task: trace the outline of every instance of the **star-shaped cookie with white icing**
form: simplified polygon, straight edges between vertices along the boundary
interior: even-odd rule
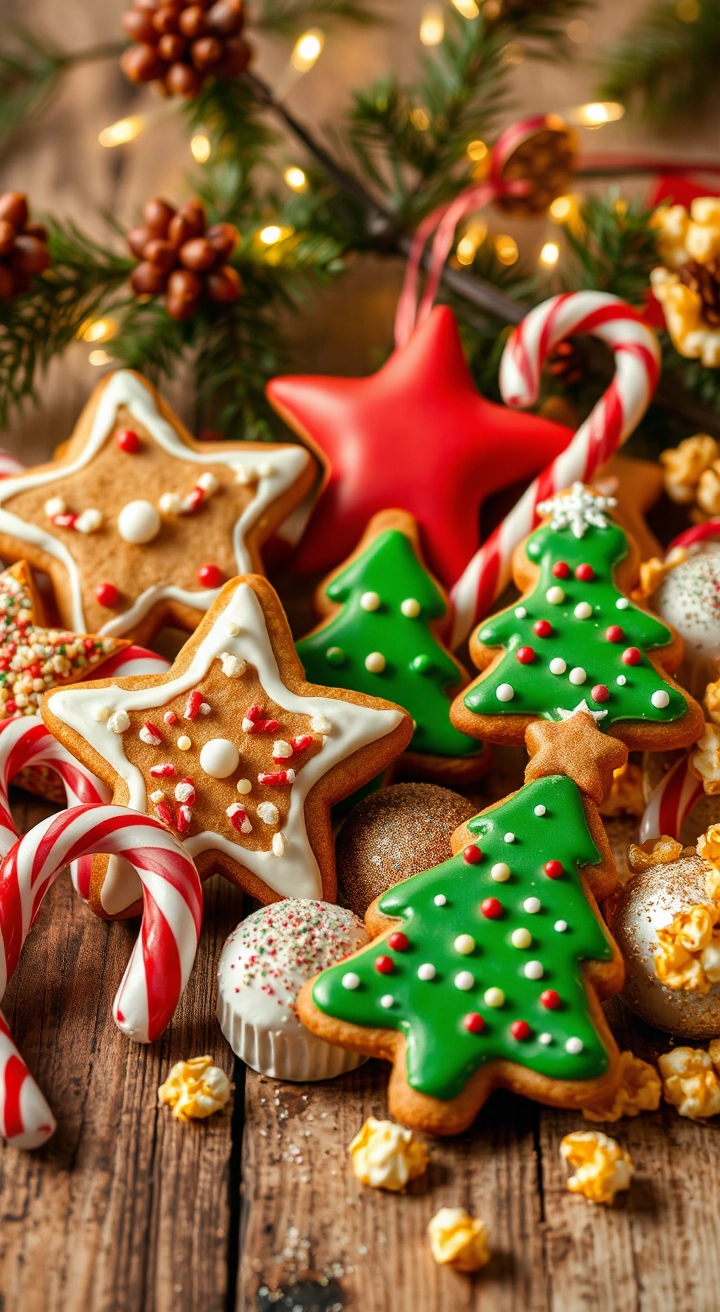
[[[413,731],[411,716],[393,703],[358,693],[306,683],[281,603],[270,584],[261,576],[247,575],[227,583],[167,674],[115,680],[102,680],[47,695],[43,703],[43,718],[58,740],[112,788],[114,800],[159,818],[184,841],[204,878],[219,870],[263,903],[290,896],[335,901],[335,862],[329,808],[383,770],[407,746]],[[99,915],[133,914],[141,892],[134,872],[115,858],[95,857],[89,903]]]
[[[313,457],[301,446],[228,441],[196,442],[155,390],[140,374],[123,369],[108,376],[96,389],[81,416],[72,438],[60,448],[54,461],[0,481],[0,556],[10,560],[24,559],[51,575],[63,624],[70,629],[148,641],[166,622],[192,631],[215,600],[224,581],[246,571],[262,571],[259,547],[308,492],[317,471]]]

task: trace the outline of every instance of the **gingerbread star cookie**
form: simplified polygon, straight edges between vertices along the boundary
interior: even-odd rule
[[[227,584],[166,675],[99,681],[48,695],[43,704],[43,720],[62,743],[113,789],[114,800],[158,818],[183,839],[203,878],[219,870],[264,904],[287,896],[335,901],[335,864],[329,807],[381,772],[408,744],[414,728],[407,712],[382,699],[306,683],[282,606],[270,584],[263,577],[248,574]],[[132,871],[114,858],[96,857],[91,881],[90,904],[99,915],[133,914],[140,890]]]
[[[121,370],[103,379],[83,412],[71,440],[62,446],[53,462],[0,481],[0,556],[11,559],[25,558],[52,577],[62,621],[68,628],[148,641],[166,621],[192,631],[217,597],[223,581],[247,571],[261,571],[259,547],[305,495],[314,480],[315,459],[300,446],[225,441],[196,443],[152,386],[137,373]]]

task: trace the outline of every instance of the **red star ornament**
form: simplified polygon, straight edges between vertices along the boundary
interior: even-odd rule
[[[267,386],[268,399],[280,416],[317,455],[325,471],[322,489],[294,562],[299,572],[328,571],[351,552],[373,514],[391,507],[405,509],[419,521],[429,567],[448,588],[456,581],[479,546],[480,505],[489,495],[535,474],[567,446],[572,434],[569,429],[537,416],[520,414],[487,400],[476,391],[463,352],[454,315],[448,307],[437,306],[403,349],[397,350],[376,374],[359,379],[318,376],[284,376],[273,379]]]

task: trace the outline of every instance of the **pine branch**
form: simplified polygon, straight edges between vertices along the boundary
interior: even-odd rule
[[[565,235],[571,258],[570,268],[564,280],[567,288],[572,290],[593,289],[610,292],[637,306],[643,305],[648,295],[650,270],[658,263],[657,230],[650,226],[651,211],[645,209],[636,202],[625,202],[614,188],[603,197],[587,199],[580,208],[578,228],[567,226]]]
[[[295,36],[314,22],[331,23],[337,21],[351,22],[357,25],[368,26],[384,22],[388,19],[367,0],[263,0],[253,13],[252,30],[264,30],[278,35]]]
[[[682,21],[683,6],[673,0],[655,0],[629,29],[621,41],[605,52],[599,96],[634,104],[644,119],[658,125],[677,126],[677,119],[695,115],[717,98],[717,69],[720,58],[720,8],[714,3],[693,4],[692,0],[685,0],[686,11],[691,21]]]
[[[0,51],[0,140],[4,140],[21,124],[47,110],[58,91],[65,72],[75,64],[108,58],[117,58],[124,48],[124,42],[108,43],[76,52],[63,51],[47,41],[42,41],[25,28],[16,28],[10,38]]]

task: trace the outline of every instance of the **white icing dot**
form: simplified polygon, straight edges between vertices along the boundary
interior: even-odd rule
[[[616,601],[616,608],[619,610],[626,610],[629,606],[629,599],[622,597]]]
[[[343,987],[348,990],[352,991],[357,989],[360,984],[360,977],[354,972],[350,971],[343,974],[341,982]]]
[[[554,926],[555,932],[563,933],[567,930],[568,926],[566,920],[560,919],[555,922]]]
[[[469,934],[465,933],[458,936],[454,941],[454,947],[457,952],[462,955],[469,955],[475,950],[475,939]]]
[[[122,539],[131,544],[141,545],[151,542],[158,534],[162,525],[161,517],[157,509],[148,501],[139,499],[127,503],[120,511],[117,522],[118,531]]]
[[[581,667],[574,667],[570,672],[569,676],[569,681],[576,686],[584,684],[587,678],[587,672]]]
[[[543,1032],[538,1036],[538,1040],[542,1045],[546,1046],[552,1043],[552,1035],[547,1032]]]
[[[326,735],[330,733],[332,729],[332,723],[326,716],[322,715],[311,716],[310,723],[310,728],[313,732]]]
[[[577,1055],[582,1052],[584,1046],[582,1041],[579,1037],[571,1036],[565,1043],[565,1050],[571,1055]]]
[[[107,728],[114,733],[119,735],[125,732],[130,726],[130,720],[126,711],[122,708],[117,710],[107,718]]]
[[[373,591],[367,591],[361,595],[360,602],[361,608],[366,611],[372,612],[378,609],[380,605],[380,597],[378,593]]]
[[[544,975],[544,971],[541,961],[534,960],[527,963],[524,967],[524,973],[525,977],[531,980],[539,980]]]
[[[669,703],[669,694],[664,690],[656,690],[651,697],[651,701],[653,706],[659,709],[665,708]]]
[[[270,826],[278,823],[279,817],[279,811],[273,802],[260,802],[257,808],[257,812],[258,816],[265,824]]]
[[[190,749],[192,745],[192,742],[189,736],[185,735],[181,735],[177,741],[177,746],[179,750],[186,751]]]
[[[518,606],[514,612],[515,616],[519,619],[523,619],[527,617],[527,609],[523,606]]]
[[[529,897],[523,902],[524,910],[530,914],[537,914],[541,909],[541,901],[536,897]]]
[[[515,834],[509,830],[504,836],[504,842],[509,844],[515,842]]]
[[[436,969],[434,965],[430,963],[423,963],[418,969],[417,974],[419,979],[425,982],[432,981],[436,975]]]
[[[240,631],[239,625],[236,622],[232,621],[227,624],[226,629],[226,634],[231,637],[236,636]]]
[[[106,722],[109,718],[111,713],[108,707],[103,705],[95,707],[92,713],[94,720],[100,723]]]
[[[547,590],[546,595],[546,600],[553,605],[560,605],[565,599],[565,594],[562,588],[556,585],[554,585]]]
[[[546,808],[544,804],[539,804],[534,807],[534,814],[538,817],[543,817],[546,813]]]
[[[496,696],[499,701],[505,703],[511,701],[514,696],[514,688],[508,683],[501,683],[496,690]]]
[[[366,658],[364,663],[366,669],[370,672],[377,674],[383,672],[386,666],[386,659],[382,653],[378,652],[371,652]]]
[[[494,1008],[498,1008],[503,1006],[505,1001],[505,996],[502,990],[496,987],[491,987],[486,990],[484,994],[484,1000],[487,1005]]]
[[[567,668],[567,663],[563,658],[555,657],[549,662],[549,670],[554,675],[561,675],[565,673]]]
[[[392,1007],[394,1003],[394,996],[390,994],[386,994],[381,996],[380,1000],[380,1004],[383,1008],[388,1009]]]
[[[455,987],[462,991],[468,991],[474,987],[474,977],[470,971],[461,971],[455,976],[454,981]]]
[[[587,602],[579,602],[574,609],[574,614],[576,618],[582,620],[590,618],[592,614],[592,606]]]
[[[274,856],[281,857],[284,855],[286,844],[285,836],[280,832],[276,832],[272,838],[272,852]]]
[[[45,514],[51,519],[55,516],[64,514],[67,510],[67,503],[62,497],[57,496],[49,499],[44,503]]]
[[[213,779],[222,779],[227,777],[237,769],[240,757],[239,751],[236,745],[228,739],[216,738],[205,743],[200,752],[199,762],[203,771]]]
[[[496,882],[505,882],[510,878],[511,872],[509,867],[505,862],[494,863],[491,869],[491,878]]]
[[[447,903],[447,897],[443,894],[439,894],[434,897],[434,904],[439,907],[444,907]]]
[[[401,603],[401,611],[404,616],[408,618],[415,618],[420,614],[421,608],[420,603],[414,598],[406,598]]]
[[[627,679],[625,675],[622,674],[617,677],[616,681],[617,685],[621,686],[625,686],[627,682]]]
[[[524,949],[529,947],[532,942],[532,936],[526,928],[522,927],[512,931],[511,940],[513,946],[519,949]]]
[[[252,789],[252,784],[250,780],[246,778],[239,779],[236,786],[238,793],[245,795],[249,794]]]

